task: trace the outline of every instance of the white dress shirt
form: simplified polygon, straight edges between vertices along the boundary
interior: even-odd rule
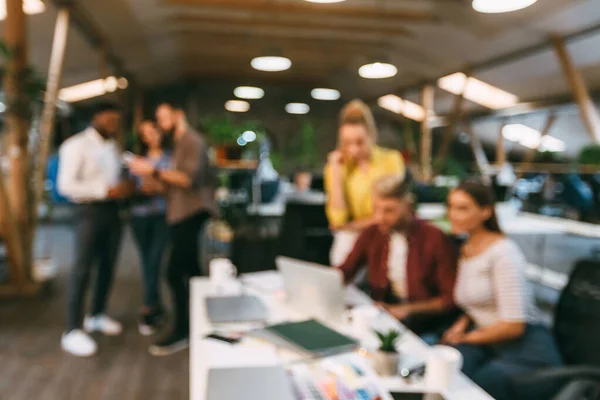
[[[388,264],[388,278],[395,296],[401,299],[408,299],[407,271],[408,243],[406,238],[403,234],[395,232],[391,234],[389,243]]]
[[[120,153],[117,143],[111,139],[105,140],[92,126],[73,136],[62,144],[59,151],[59,167],[57,183],[58,191],[64,196],[76,203],[81,203],[105,200],[109,189],[120,182],[122,166]]]

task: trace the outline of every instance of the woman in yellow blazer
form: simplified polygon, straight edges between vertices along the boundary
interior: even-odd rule
[[[400,152],[376,146],[377,130],[372,112],[366,104],[358,99],[345,105],[340,114],[338,137],[338,148],[329,154],[324,173],[327,198],[326,210],[331,229],[335,231],[335,239],[331,254],[332,265],[338,265],[343,261],[352,248],[357,234],[365,228],[373,224],[373,183],[385,175],[398,174],[404,177],[405,169]]]

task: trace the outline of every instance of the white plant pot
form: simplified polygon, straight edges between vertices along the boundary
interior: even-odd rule
[[[386,352],[378,351],[372,354],[372,361],[373,367],[379,376],[394,376],[398,375],[400,358],[399,353],[395,352]]]

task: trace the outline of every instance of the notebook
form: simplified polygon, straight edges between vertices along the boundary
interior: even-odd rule
[[[285,347],[291,347],[296,350],[308,353],[314,356],[322,356],[345,353],[353,351],[358,345],[357,341],[347,336],[341,334],[331,329],[316,321],[311,319],[306,321],[278,324],[251,333],[251,335],[268,340],[273,343]]]

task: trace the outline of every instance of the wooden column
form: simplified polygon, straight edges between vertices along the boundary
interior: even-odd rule
[[[36,167],[35,180],[35,200],[34,204],[38,205],[43,196],[47,162],[50,152],[53,140],[57,101],[62,77],[64,58],[66,51],[70,20],[70,14],[68,8],[61,8],[58,13],[55,28],[47,82],[44,100],[44,106],[41,117],[40,126],[40,143],[39,160]]]
[[[445,129],[442,139],[442,143],[436,157],[436,161],[440,163],[444,162],[448,155],[452,141],[456,133],[456,128],[462,119],[464,102],[464,92],[466,91],[469,80],[470,73],[465,73],[466,78],[465,79],[460,94],[455,95],[452,111],[449,117],[449,123]]]
[[[552,38],[555,53],[562,68],[565,78],[569,84],[573,93],[575,99],[579,105],[581,118],[593,142],[600,143],[600,114],[597,109],[591,98],[582,76],[574,64],[568,52],[563,39],[556,36]]]
[[[6,0],[6,18],[4,22],[4,39],[7,46],[13,53],[7,63],[4,81],[5,100],[7,107],[5,115],[5,133],[7,140],[10,169],[8,185],[6,189],[8,210],[4,210],[7,214],[2,215],[6,219],[14,219],[14,223],[9,223],[8,230],[5,234],[7,239],[16,242],[10,245],[15,254],[10,255],[11,263],[11,276],[14,283],[18,288],[26,285],[29,272],[31,253],[31,243],[26,243],[29,233],[31,219],[29,202],[30,198],[30,176],[28,143],[29,123],[24,115],[24,105],[27,101],[24,95],[24,89],[22,80],[23,72],[27,65],[27,33],[26,18],[23,8],[22,0]],[[3,189],[0,189],[0,197],[4,197]],[[6,199],[0,199],[1,204]]]
[[[479,172],[480,172],[482,177],[482,181],[487,184],[491,184],[491,169],[489,161],[479,138],[473,130],[471,123],[465,123],[465,129],[470,137],[471,146]]]
[[[541,132],[540,143],[534,148],[529,149],[525,155],[524,162],[524,167],[526,168],[530,166],[534,162],[536,154],[537,154],[541,145],[543,138],[548,135],[552,128],[557,118],[555,114],[550,114],[547,118],[544,126]]]
[[[422,176],[425,182],[430,182],[432,178],[432,140],[431,117],[433,113],[434,103],[434,87],[431,85],[426,85],[422,91],[422,105],[425,111],[426,116],[421,125],[421,142],[420,151]]]
[[[507,162],[507,156],[506,151],[505,140],[503,134],[503,130],[506,124],[502,122],[499,129],[497,138],[496,147],[496,164],[501,167]]]
[[[140,149],[139,148],[139,142],[138,137],[139,133],[138,129],[140,125],[144,119],[144,97],[143,92],[140,87],[136,86],[135,91],[133,109],[133,129],[135,140],[133,151],[137,153]]]

